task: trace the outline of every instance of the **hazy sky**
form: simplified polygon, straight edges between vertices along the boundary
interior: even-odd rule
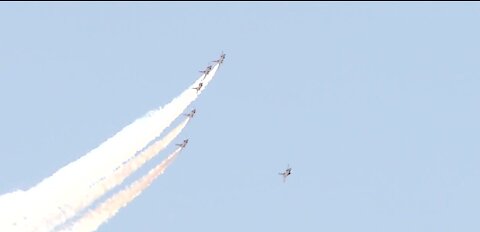
[[[200,76],[199,72],[224,51],[227,55],[215,78],[192,106],[197,108],[197,113],[179,139],[190,138],[190,143],[174,163],[149,189],[102,227],[98,231],[251,231],[408,232],[480,231],[480,193],[480,122],[480,3],[388,2],[375,3],[331,2],[296,3],[290,2],[171,3],[161,2],[60,2],[7,2],[0,4],[0,145],[2,149],[0,167],[0,193],[29,188],[70,162],[80,157],[150,110],[168,103]],[[173,145],[136,173],[128,182],[144,174],[173,150]],[[294,169],[284,185],[279,174],[288,164]]]

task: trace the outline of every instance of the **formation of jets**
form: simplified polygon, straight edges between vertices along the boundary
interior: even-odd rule
[[[181,143],[175,145],[178,146],[182,148],[182,149],[185,148],[188,143],[189,139],[186,139]],[[193,118],[194,114],[196,113],[196,109],[193,109],[190,113],[186,114],[183,114],[187,117]]]
[[[286,170],[283,172],[278,174],[283,176],[283,182],[285,182],[288,175],[289,176],[291,173],[291,168],[288,166],[290,165],[288,165]]]
[[[291,173],[292,168],[288,167],[290,166],[288,165],[284,172],[279,173],[283,178],[283,182],[286,182],[286,179]],[[213,67],[212,65],[208,65],[204,71],[198,71],[204,74],[203,80],[208,74],[209,74]],[[220,64],[222,64],[225,58],[226,54],[222,51],[222,52],[219,59],[212,61],[213,62]],[[181,144],[175,144],[183,149],[187,145],[189,140],[185,139]],[[188,117],[192,118],[196,112],[196,109],[193,109],[190,113],[186,114],[183,114],[187,117]],[[204,85],[201,81],[198,86],[194,88],[191,88],[197,90],[197,94],[199,90],[200,91],[203,86]]]
[[[201,71],[198,71],[204,74],[203,76],[203,80],[209,74],[213,67],[212,65],[208,65],[205,70]],[[226,54],[222,51],[222,52],[219,59],[212,62],[214,62],[220,64],[222,64],[225,58]],[[191,89],[196,89],[198,94],[198,90],[199,92],[203,85],[203,84],[201,81],[198,86]]]

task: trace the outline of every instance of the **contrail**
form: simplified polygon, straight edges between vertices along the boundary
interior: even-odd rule
[[[150,112],[144,117],[137,120],[98,147],[76,161],[61,169],[49,178],[43,181],[32,190],[45,186],[46,189],[51,184],[58,187],[58,181],[63,182],[71,182],[75,181],[75,187],[78,188],[81,183],[86,182],[86,187],[111,173],[113,170],[136,154],[140,150],[145,147],[148,143],[162,132],[167,127],[196,99],[213,77],[218,68],[216,64],[202,82],[203,75],[192,85],[179,96],[164,107]],[[198,86],[201,81],[204,87],[197,93],[193,88]],[[81,175],[77,174],[85,171],[85,166],[94,171],[88,172]],[[65,181],[68,175],[72,178]]]
[[[131,158],[151,141],[155,138],[177,118],[202,92],[212,79],[218,69],[219,65],[217,62],[207,75],[202,75],[187,89],[169,103],[163,107],[150,112],[145,116],[135,121],[110,138],[99,146],[82,157],[60,169],[52,175],[27,191],[28,196],[25,200],[22,216],[17,217],[17,219],[10,224],[17,224],[16,228],[23,228],[19,231],[48,231],[44,229],[45,224],[50,223],[70,209],[68,204],[89,192],[91,186],[100,180],[108,176],[118,167]],[[198,90],[194,89],[198,87],[200,83],[204,84]],[[20,226],[28,227],[29,229],[24,228]]]
[[[189,116],[184,121],[169,133],[165,137],[149,146],[138,155],[133,158],[114,171],[114,173],[106,178],[95,184],[85,196],[81,196],[73,202],[69,204],[63,215],[62,215],[54,222],[49,223],[48,231],[49,230],[64,223],[69,219],[74,216],[87,207],[110,190],[122,183],[126,178],[132,174],[147,162],[153,158],[177,137],[186,126],[190,120]]]
[[[111,174],[115,169],[134,155],[149,142],[161,133],[163,129],[167,127],[196,99],[203,89],[199,91],[192,89],[200,83],[203,83],[203,88],[210,82],[218,69],[218,65],[215,65],[207,76],[203,75],[192,85],[179,96],[173,100],[162,109],[151,112],[145,117],[133,123],[138,125],[124,133],[110,149],[90,155],[88,161],[82,165],[77,165],[78,168],[71,171],[72,175],[69,177],[62,176],[61,182],[54,183],[52,187],[47,189],[48,194],[52,192],[51,189],[59,188],[58,186],[65,186],[64,191],[58,191],[56,195],[50,198],[55,201],[53,205],[58,207],[50,208],[54,211],[44,220],[48,223],[55,218],[60,217],[65,212],[61,211],[68,208],[68,203],[80,196],[90,191],[89,187],[97,181]],[[90,172],[85,173],[86,166]],[[73,193],[69,189],[76,189]],[[113,139],[118,138],[115,135]],[[60,199],[56,202],[54,199]],[[205,80],[201,81],[204,76]],[[62,210],[59,210],[59,206]]]
[[[83,232],[96,231],[100,225],[104,223],[114,216],[120,209],[124,207],[142,193],[142,191],[149,187],[152,183],[159,175],[163,174],[165,170],[173,161],[183,148],[178,148],[158,165],[152,169],[144,176],[125,189],[117,193],[108,199],[96,208],[90,211],[68,228],[61,231]]]

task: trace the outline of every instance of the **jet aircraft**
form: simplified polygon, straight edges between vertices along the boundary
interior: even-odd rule
[[[209,73],[212,69],[212,65],[210,65],[203,71],[198,71],[205,74],[205,76],[209,74]]]
[[[204,83],[200,82],[198,87],[193,88],[191,89],[196,89],[197,91],[198,94],[198,91],[202,88],[203,84]]]
[[[186,140],[182,140],[184,141],[180,144],[175,144],[178,146],[182,148],[185,148],[186,144],[187,146],[188,140],[187,138]]]
[[[291,168],[288,166],[290,165],[288,165],[286,170],[283,172],[278,174],[283,176],[283,182],[285,182],[288,175],[289,176],[291,173]]]
[[[193,109],[190,113],[187,114],[183,114],[186,116],[192,118],[196,112],[196,109]]]
[[[222,51],[220,58],[220,59],[213,61],[214,62],[221,64],[222,64],[225,58],[225,56],[226,54]]]

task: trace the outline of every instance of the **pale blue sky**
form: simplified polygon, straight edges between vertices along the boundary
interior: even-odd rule
[[[387,2],[379,3],[287,3],[259,3],[247,2],[225,3],[170,3],[152,2],[130,3],[9,3],[0,3],[0,100],[3,108],[0,117],[0,145],[2,149],[0,167],[0,193],[31,187],[64,165],[78,158],[148,111],[167,103],[199,77],[199,72],[223,51],[228,55],[215,78],[194,104],[198,113],[178,139],[190,138],[190,144],[173,164],[154,184],[98,231],[249,231],[410,232],[479,231],[480,195],[480,131],[480,29],[480,3]],[[284,185],[278,173],[289,164],[293,167],[292,174]],[[172,151],[171,147],[134,176],[140,176]]]

